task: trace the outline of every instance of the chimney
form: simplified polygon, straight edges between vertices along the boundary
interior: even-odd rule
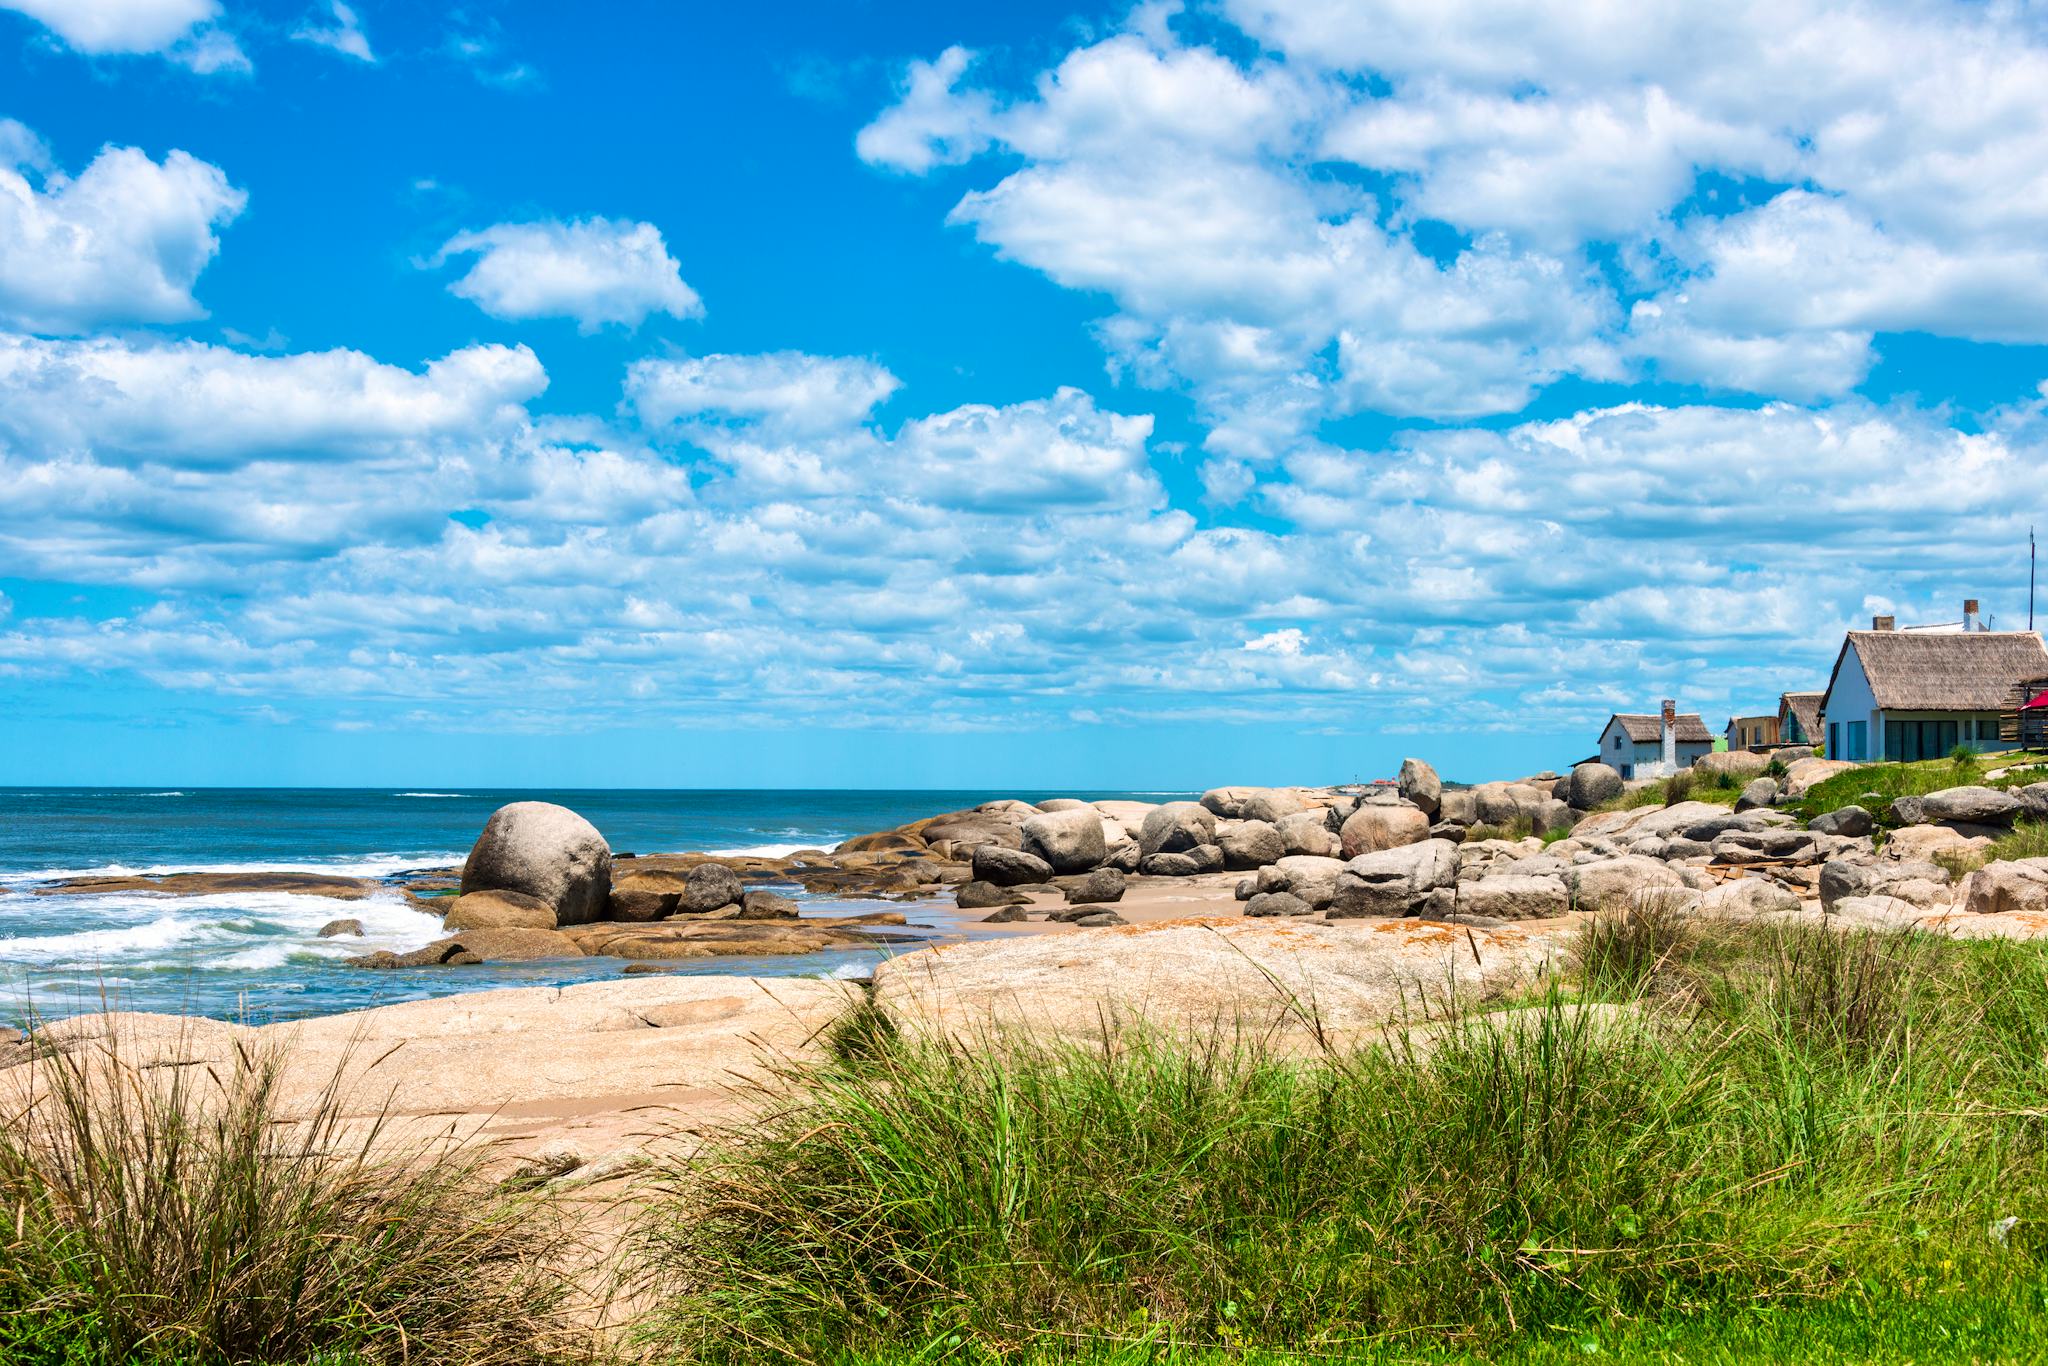
[[[1677,767],[1676,738],[1675,734],[1676,708],[1675,700],[1666,699],[1661,702],[1661,720],[1660,733],[1663,765],[1666,773],[1676,773]]]
[[[1871,630],[1879,632],[1888,632],[1895,630],[1895,617],[1891,615],[1874,615]]]
[[[1978,599],[1965,599],[1963,607],[1963,628],[1965,632],[1977,632],[1983,629],[1980,620],[1980,604]]]

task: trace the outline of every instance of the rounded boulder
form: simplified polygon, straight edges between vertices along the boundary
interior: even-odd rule
[[[1092,806],[1079,805],[1069,809],[1038,815],[1025,820],[1021,828],[1024,851],[1042,860],[1057,874],[1081,872],[1101,865],[1107,854],[1103,817]]]
[[[494,891],[515,892],[537,898],[552,908],[557,925],[583,924],[603,916],[611,885],[612,855],[604,838],[589,822],[570,809],[555,804],[529,801],[509,804],[494,811],[464,863],[461,892]]]
[[[1415,807],[1403,805],[1393,806],[1363,805],[1344,822],[1340,835],[1342,854],[1347,858],[1417,843],[1428,838],[1431,823],[1428,816]]]

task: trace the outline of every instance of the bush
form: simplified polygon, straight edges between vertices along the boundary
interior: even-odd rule
[[[1672,774],[1663,779],[1662,790],[1663,805],[1670,806],[1687,800],[1692,796],[1696,781],[1696,776],[1689,768]]]
[[[404,1150],[388,1162],[372,1158],[383,1122],[353,1132],[342,1116],[338,1072],[305,1115],[286,1119],[280,1105],[281,1055],[238,1048],[227,1067],[136,1064],[114,1043],[94,1043],[42,1059],[39,1091],[0,1133],[0,1191],[10,1212],[11,1236],[0,1251],[0,1358],[12,1363],[210,1363],[302,1360],[532,1362],[558,1358],[560,1285],[546,1267],[560,1236],[535,1208],[502,1197],[447,1148]]]
[[[1245,1037],[1113,1039],[1089,1047],[985,1041],[969,1047],[902,1039],[858,1065],[793,1070],[759,1119],[685,1171],[644,1229],[650,1277],[665,1309],[650,1330],[657,1347],[695,1360],[830,1359],[925,1352],[1027,1359],[1074,1344],[1140,1340],[1151,1350],[1350,1352],[1367,1345],[1492,1349],[1530,1335],[1665,1324],[1781,1306],[1854,1303],[1867,1287],[1962,1285],[1989,1296],[2038,1284],[2048,1265],[2048,1191],[2037,1071],[2048,1036],[2048,969],[2032,946],[1946,943],[1760,927],[1686,942],[1664,926],[1625,921],[1581,951],[1586,990],[1619,1003],[1577,1003],[1561,991],[1495,1017],[1390,1034],[1383,1045],[1295,1058]]]

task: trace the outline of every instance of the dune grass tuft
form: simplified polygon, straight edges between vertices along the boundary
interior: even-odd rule
[[[1466,1352],[1549,1361],[1546,1344],[1748,1334],[1763,1314],[1838,1315],[1962,1290],[2038,1324],[2048,1262],[2048,1163],[2041,1059],[2048,1048],[2048,960],[2032,945],[1945,942],[1766,926],[1699,934],[1644,916],[1587,929],[1579,979],[1518,1010],[1300,1057],[1253,1039],[1126,1036],[1094,1045],[986,1041],[970,1048],[891,1033],[856,1061],[792,1070],[756,1121],[683,1172],[644,1230],[664,1309],[649,1329],[655,1349],[688,1360],[1126,1359],[1194,1361],[1290,1352],[1432,1360]]]
[[[281,1103],[283,1055],[239,1048],[224,1067],[136,1060],[113,1041],[95,1041],[42,1057],[36,1090],[0,1129],[0,1359],[12,1364],[334,1362],[532,1363],[569,1356],[557,1317],[564,1295],[550,1264],[561,1235],[539,1208],[499,1193],[447,1147],[378,1147],[383,1125],[346,1122],[337,1079],[288,1122]]]

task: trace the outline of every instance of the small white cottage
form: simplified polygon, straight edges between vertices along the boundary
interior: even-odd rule
[[[1625,779],[1664,777],[1689,767],[1713,749],[1713,737],[1699,714],[1677,714],[1673,702],[1665,701],[1661,715],[1619,714],[1612,716],[1601,734],[1598,760],[1618,770]]]
[[[2037,632],[1898,630],[1890,617],[1878,617],[1870,631],[1848,631],[1838,656],[1823,705],[1827,757],[1859,761],[1918,761],[1943,757],[1960,746],[1986,751],[1999,745],[1999,720],[2017,688],[2028,679],[2048,676],[2048,649]]]

